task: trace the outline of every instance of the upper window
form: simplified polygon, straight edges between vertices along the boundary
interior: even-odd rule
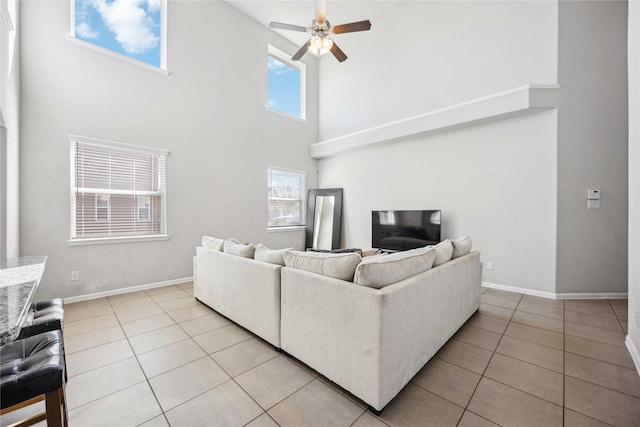
[[[306,188],[306,172],[291,170],[282,168],[268,167],[268,227],[301,226],[305,224]]]
[[[165,48],[165,32],[166,0],[71,0],[73,5],[72,35],[76,38],[156,67],[166,69]]]
[[[71,159],[71,243],[105,241],[146,237],[159,238],[166,238],[166,151],[156,149],[78,137],[71,137],[70,149]]]
[[[268,74],[268,83],[267,108],[302,120],[306,120],[306,65],[298,61],[291,61],[289,56],[272,46],[268,46],[267,66]]]

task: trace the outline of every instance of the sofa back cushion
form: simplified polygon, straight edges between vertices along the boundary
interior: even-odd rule
[[[426,247],[435,249],[436,253],[436,257],[433,264],[433,267],[438,266],[447,262],[452,259],[453,250],[453,246],[452,241],[448,239],[441,242],[434,246],[430,246]]]
[[[246,258],[254,258],[255,246],[252,244],[246,244],[237,243],[237,241],[228,239],[224,241],[223,248],[225,252],[234,255]]]
[[[303,252],[290,250],[286,250],[284,254],[284,261],[286,266],[346,281],[352,281],[356,267],[363,258],[357,253],[336,253],[310,252]]]
[[[436,257],[436,250],[429,247],[424,247],[416,249],[385,255],[369,257],[365,257],[361,263],[356,267],[354,283],[374,288],[382,288],[386,286],[400,281],[425,271],[429,270],[432,266]]]
[[[202,247],[213,250],[219,251],[223,251],[223,247],[224,239],[221,239],[208,236],[203,236],[202,239]]]
[[[286,250],[293,250],[293,248],[281,249],[276,250],[267,248],[264,244],[258,243],[255,248],[254,259],[260,261],[283,266],[285,265],[284,258],[284,254]]]
[[[452,241],[453,247],[452,259],[454,259],[467,254],[470,253],[472,246],[472,242],[469,236],[466,236]]]

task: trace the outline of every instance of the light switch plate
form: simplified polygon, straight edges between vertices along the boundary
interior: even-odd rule
[[[588,197],[586,197],[590,200],[599,200],[600,198],[600,191],[596,189],[590,189],[592,190],[588,190]]]

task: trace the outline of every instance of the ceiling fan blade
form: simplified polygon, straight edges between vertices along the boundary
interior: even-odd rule
[[[364,20],[366,21],[362,21],[345,24],[339,25],[333,27],[333,33],[336,34],[353,32],[364,31],[370,30],[371,26],[371,22],[368,20]]]
[[[331,46],[330,50],[331,52],[339,62],[343,62],[347,59],[347,55],[339,48],[335,42]]]
[[[295,61],[300,60],[308,50],[309,47],[311,43],[311,41],[309,40],[295,53],[291,59]]]
[[[302,32],[306,32],[307,31],[307,27],[303,27],[301,26],[283,23],[275,22],[270,22],[269,25],[270,28],[286,30]]]
[[[324,22],[326,18],[326,12],[327,4],[326,0],[316,0],[316,22],[320,24]]]

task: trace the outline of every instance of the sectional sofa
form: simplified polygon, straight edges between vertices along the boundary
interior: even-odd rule
[[[275,251],[268,257],[244,248],[239,248],[236,243],[214,247],[198,247],[194,263],[194,285],[196,298],[317,371],[364,401],[376,411],[381,411],[478,308],[481,290],[479,252],[470,252],[470,240],[467,250],[460,250],[466,243],[456,246],[454,242],[446,241],[434,248],[423,248],[391,255],[361,258],[356,254],[325,254],[287,250]]]

